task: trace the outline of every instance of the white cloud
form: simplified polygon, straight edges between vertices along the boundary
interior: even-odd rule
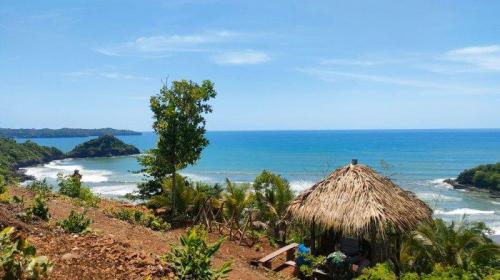
[[[247,50],[245,51],[234,51],[226,52],[213,56],[212,60],[218,64],[231,64],[235,65],[252,64],[259,64],[267,62],[271,60],[271,57],[267,54],[263,52],[259,51],[251,50]]]
[[[88,77],[97,77],[109,79],[122,80],[150,80],[151,78],[149,77],[133,75],[120,73],[121,72],[112,71],[108,71],[88,70],[84,70],[82,71],[77,71],[66,73],[65,72],[64,76],[75,78]]]
[[[491,45],[487,46],[476,46],[458,49],[450,50],[444,55],[444,59],[454,62],[461,63],[465,64],[470,67],[476,67],[484,71],[500,71],[500,45]]]
[[[479,87],[470,87],[461,85],[449,84],[442,82],[435,82],[424,80],[404,78],[400,78],[391,76],[386,76],[337,71],[313,68],[306,69],[297,69],[300,71],[311,75],[326,81],[335,82],[341,78],[348,79],[379,83],[389,84],[407,87],[432,89],[443,92],[444,91],[450,93],[477,94],[494,93],[498,93],[498,90]]]
[[[387,59],[377,60],[349,59],[325,59],[320,62],[323,65],[329,65],[350,66],[375,66],[380,65],[398,63],[402,61],[398,60],[393,60]]]
[[[496,53],[500,52],[500,46],[496,45],[491,45],[489,46],[482,46],[468,47],[459,49],[455,49],[448,52],[448,54],[453,55],[478,55]]]
[[[215,44],[224,42],[242,35],[241,33],[226,31],[216,31],[197,34],[181,35],[171,35],[167,36],[163,35],[144,37],[139,37],[132,41],[119,44],[113,46],[101,47],[94,49],[99,53],[110,56],[116,56],[139,55],[169,52],[200,52],[207,51],[206,46],[210,44]]]

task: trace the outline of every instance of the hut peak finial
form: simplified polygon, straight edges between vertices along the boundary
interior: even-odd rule
[[[358,163],[358,159],[352,159],[351,162],[352,165],[357,165]]]

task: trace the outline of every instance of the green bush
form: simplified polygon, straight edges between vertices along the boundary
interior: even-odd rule
[[[315,256],[311,254],[307,253],[309,254],[297,254],[297,257],[303,257],[304,261],[304,264],[300,265],[299,268],[300,273],[306,278],[309,278],[313,276],[313,274],[314,270],[318,268],[324,264],[326,259],[324,256]]]
[[[100,201],[100,198],[94,194],[93,194],[89,188],[85,187],[81,187],[80,192],[79,198],[87,205],[93,207],[97,207]]]
[[[46,202],[41,195],[36,195],[34,201],[33,206],[29,209],[34,216],[38,217],[43,220],[47,221],[50,218],[49,209]]]
[[[15,231],[13,227],[7,227],[0,232],[0,262],[3,272],[3,279],[40,279],[47,276],[50,272],[53,266],[45,256],[36,256],[36,248],[30,244],[28,240],[21,234]]]
[[[88,187],[82,185],[81,180],[78,176],[65,176],[62,174],[58,174],[59,193],[66,196],[74,198],[78,198],[82,200],[85,204],[89,206],[96,207],[100,200],[98,196],[94,195]]]
[[[1,194],[5,193],[6,189],[6,183],[5,179],[3,175],[0,175],[0,194]]]
[[[90,225],[93,222],[89,219],[85,218],[86,211],[79,213],[73,210],[72,209],[67,219],[62,220],[57,223],[65,232],[70,233],[80,233],[84,232],[88,230]]]
[[[152,229],[158,231],[162,230],[164,231],[168,230],[172,227],[168,222],[164,221],[148,211],[142,211],[134,208],[130,208],[122,207],[111,211],[111,215],[121,220],[128,222],[128,223],[141,225]]]
[[[367,269],[364,269],[362,273],[359,277],[355,278],[358,280],[396,280],[397,278],[396,276],[387,263],[380,263],[371,268]]]
[[[171,266],[178,279],[214,280],[227,277],[227,275],[231,270],[231,262],[225,262],[219,269],[213,269],[211,262],[212,257],[219,249],[224,240],[223,238],[218,240],[216,243],[210,245],[206,244],[207,232],[199,228],[193,228],[188,230],[187,235],[180,237],[181,245],[173,246],[172,251],[165,256],[165,258]]]
[[[76,176],[64,176],[61,172],[60,174],[59,172],[57,182],[58,180],[59,192],[60,194],[68,196],[74,198],[79,198],[80,196],[80,191],[82,187],[81,180]]]
[[[41,195],[46,196],[52,191],[52,187],[46,182],[46,179],[44,179],[40,181],[39,180],[35,180],[29,184],[26,188],[31,191],[37,193]]]
[[[436,219],[433,224],[423,224],[416,230],[404,238],[401,253],[401,258],[402,270],[405,272],[416,272],[420,274],[428,274],[432,272],[436,264],[440,264],[451,267],[458,267],[468,272],[473,266],[484,267],[489,267],[493,265],[492,262],[500,259],[500,246],[492,242],[487,235],[490,231],[483,223],[479,222],[470,223],[465,220],[455,222],[447,223],[440,219]]]

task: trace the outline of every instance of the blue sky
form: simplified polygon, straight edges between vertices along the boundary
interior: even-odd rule
[[[432,128],[500,128],[500,1],[488,1],[219,1],[215,0],[195,1],[17,1],[0,0],[0,126],[13,128],[108,127],[150,130],[152,120],[148,105],[149,96],[158,93],[162,80],[189,79],[196,81],[210,78],[215,84],[219,94],[213,103],[214,113],[208,116],[207,128],[211,130],[325,129]]]

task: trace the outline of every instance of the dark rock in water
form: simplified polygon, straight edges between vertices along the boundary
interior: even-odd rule
[[[110,135],[104,135],[97,138],[78,145],[71,151],[67,155],[67,157],[75,158],[98,157],[106,157],[139,154],[140,150],[132,145],[126,144],[122,141],[114,136]]]
[[[490,197],[496,199],[500,198],[500,192],[492,190],[489,190],[481,188],[476,187],[472,185],[466,184],[461,184],[456,181],[457,180],[451,179],[447,179],[443,181],[449,184],[455,189],[460,189],[464,190],[477,192],[488,193]]]

